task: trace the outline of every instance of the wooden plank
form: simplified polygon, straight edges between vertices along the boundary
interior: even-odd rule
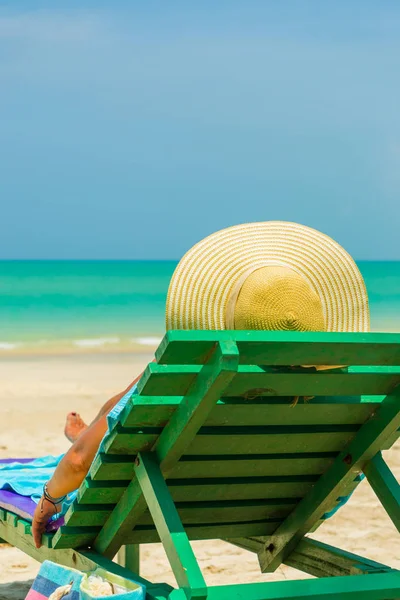
[[[289,365],[309,364],[322,365],[400,365],[400,334],[364,333],[334,333],[247,331],[168,331],[155,354],[159,364],[202,364],[217,341],[224,340],[234,340],[238,345],[240,356],[240,364]]]
[[[171,472],[171,479],[183,479],[192,477],[197,479],[202,478],[214,477],[222,479],[226,477],[247,477],[251,472],[251,476],[264,476],[287,475],[291,476],[300,475],[318,475],[323,473],[332,463],[338,452],[323,452],[319,453],[307,453],[263,454],[248,455],[244,457],[240,455],[205,455],[183,456]]]
[[[275,369],[271,367],[250,366],[239,366],[237,374],[226,389],[225,396],[238,396],[245,397],[250,399],[257,396],[331,396],[386,395],[400,382],[400,367],[388,372],[378,367],[365,371],[353,371],[348,373],[339,371],[321,371],[317,372],[311,369]],[[141,393],[148,395],[155,395],[176,396],[185,395],[200,371],[200,367],[196,365],[160,365],[152,363],[146,371],[140,382]]]
[[[131,403],[125,409],[120,420],[121,424],[125,426],[139,426],[149,427],[147,426],[163,427],[169,420],[185,396],[157,396],[135,395]]]
[[[104,453],[100,453],[95,458],[90,469],[89,474],[90,479],[94,481],[115,481],[125,481],[130,482],[134,475],[134,461],[131,456],[110,455]]]
[[[259,555],[260,564],[263,571],[275,570],[296,546],[299,541],[321,517],[340,494],[344,485],[354,479],[355,475],[360,473],[362,468],[380,449],[385,440],[400,426],[400,405],[399,401],[400,389],[398,388],[393,394],[388,396],[378,409],[373,417],[363,425],[352,442],[347,447],[335,460],[331,468],[323,474],[309,493],[296,507],[274,534],[266,543],[265,548]]]
[[[238,426],[275,425],[346,424],[362,424],[379,404],[379,398],[373,396],[361,398],[357,396],[331,397],[315,397],[306,403],[301,398],[293,411],[293,397],[260,397],[250,400],[238,397],[231,398],[227,397],[221,399],[213,409],[205,422],[205,426]],[[182,397],[170,396],[174,404],[168,405],[168,397],[144,397],[148,399],[157,398],[157,403],[141,404],[136,407],[136,402],[144,399],[140,396],[136,396],[130,411],[126,412],[120,423],[125,427],[163,427],[179,405],[174,403]]]
[[[63,526],[54,534],[53,541],[53,549],[82,548],[88,548],[100,530],[100,527],[77,527]]]
[[[247,520],[261,520],[273,518],[282,518],[288,515],[298,501],[298,497],[292,498],[274,498],[270,499],[264,498],[260,499],[221,501],[176,502],[176,508],[183,523],[191,524],[229,522],[243,522]],[[70,508],[65,518],[65,524],[69,527],[75,527],[102,526],[105,521],[111,513],[113,505],[86,505],[78,504]],[[145,512],[138,523],[145,525],[153,524],[150,512]]]
[[[393,571],[388,573],[361,575],[357,577],[330,577],[319,579],[290,580],[277,582],[270,581],[262,583],[217,586],[209,587],[207,600],[328,600],[384,600],[395,600],[400,597],[400,572]],[[172,592],[171,600],[183,600],[183,596]]]
[[[77,497],[79,504],[91,504],[108,505],[116,504],[126,490],[126,482],[116,481],[109,482],[93,481],[87,478],[82,483],[78,491],[78,495]]]
[[[216,478],[193,480],[168,480],[168,486],[174,501],[179,502],[219,501],[230,500],[248,500],[274,498],[300,498],[310,490],[318,478],[314,476],[297,476],[293,477],[280,477],[226,478],[223,484]]]
[[[332,452],[337,452],[355,436],[358,426],[348,425],[350,426],[308,426],[279,427],[243,428],[241,433],[239,428],[210,428],[202,428],[186,449],[186,456],[195,455],[199,456],[206,455],[224,455],[228,454],[237,455],[274,453],[281,454],[285,452],[292,453],[301,452],[316,453],[325,451]],[[130,455],[135,456],[140,451],[138,439],[129,433],[129,429],[124,430],[118,429],[112,436],[107,444],[107,452],[118,455]]]
[[[185,525],[185,531],[190,541],[217,539],[226,539],[232,537],[235,533],[241,536],[258,536],[265,531],[272,533],[282,521],[280,520],[265,520],[261,521],[253,521],[242,523],[236,523],[189,525]],[[127,543],[160,543],[160,538],[155,528],[149,526],[137,525],[134,530],[126,534],[126,539]]]
[[[259,521],[271,519],[284,519],[294,507],[297,501],[297,498],[282,498],[264,499],[257,500],[249,500],[186,502],[176,502],[175,505],[182,522],[187,525],[229,523],[252,521]],[[152,523],[151,516],[146,512],[141,519],[140,524],[147,525]]]
[[[288,396],[330,396],[345,395],[354,396],[366,394],[373,395],[389,394],[400,381],[400,372],[382,372],[378,370],[364,373],[352,372],[347,373],[323,371],[318,373],[297,372],[288,373],[278,372],[272,373],[265,372],[259,367],[241,367],[236,377],[226,391],[227,395],[249,397],[255,394],[259,395]]]
[[[388,514],[396,528],[400,531],[400,486],[396,479],[384,460],[380,451],[364,466],[363,470],[372,488]]]
[[[234,537],[236,535],[243,537],[248,536],[261,536],[262,533],[272,534],[278,526],[282,523],[282,519],[267,519],[260,521],[254,521],[226,523],[207,523],[192,525],[186,525],[185,530],[186,534],[190,540],[217,539],[225,539]],[[56,550],[73,548],[74,549],[79,549],[91,547],[101,528],[95,527],[73,527],[65,526],[54,534],[53,542],[53,546]],[[125,544],[160,543],[160,538],[155,527],[148,525],[137,525],[134,530],[126,533],[124,537]]]
[[[174,501],[179,502],[187,501],[194,502],[204,501],[239,500],[270,498],[300,498],[318,481],[318,476],[312,475],[292,476],[240,477],[225,478],[222,486],[219,478],[181,479],[168,479],[167,483]],[[81,506],[98,504],[102,506],[109,505],[114,506],[124,494],[125,487],[114,487],[115,482],[94,482],[88,481],[84,492],[80,489],[80,498],[79,502]]]
[[[390,567],[345,551],[309,538],[303,538],[299,543],[296,548],[284,561],[286,565],[307,573],[315,577],[323,577],[344,576],[380,573],[384,573],[393,571]]]
[[[207,587],[184,528],[178,514],[158,464],[151,454],[140,454],[135,465],[135,473],[143,492],[148,507],[179,587],[184,590],[188,598],[194,598],[205,599],[207,595]]]
[[[150,451],[154,445],[162,431],[162,428],[135,428],[125,429],[118,423],[111,433],[107,437],[104,443],[104,448],[105,452],[124,454],[131,454],[135,455],[142,451]],[[126,432],[126,436],[122,437],[123,432]],[[129,451],[125,451],[125,446]]]
[[[184,453],[187,446],[204,423],[216,402],[224,393],[227,386],[237,371],[238,361],[238,354],[237,347],[231,343],[219,343],[210,355],[208,361],[203,367],[200,374],[187,391],[187,396],[164,429],[157,443],[155,450],[164,478]],[[147,508],[138,482],[135,478],[126,489],[124,494],[95,541],[95,548],[103,554],[112,557],[124,542],[124,537],[132,528]]]
[[[96,504],[83,504],[73,503],[65,515],[65,524],[72,527],[77,527],[81,526],[85,527],[90,526],[94,526],[101,527],[110,515],[115,504],[102,505]]]

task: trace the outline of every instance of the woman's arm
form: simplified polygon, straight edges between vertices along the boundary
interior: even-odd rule
[[[96,418],[86,430],[79,437],[60,461],[47,485],[48,494],[54,498],[60,498],[77,489],[85,478],[102,440],[107,430],[107,416],[110,411],[133,386],[140,379],[141,375],[132,382],[128,388],[107,402]],[[38,549],[41,545],[41,538],[50,517],[60,510],[60,505],[56,506],[42,496],[35,511],[32,524],[32,532],[35,544]]]

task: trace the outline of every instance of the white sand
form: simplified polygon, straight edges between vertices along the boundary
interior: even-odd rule
[[[152,357],[132,355],[82,355],[78,357],[3,359],[0,364],[0,457],[32,457],[47,454],[59,454],[67,449],[68,443],[62,433],[66,412],[77,410],[87,420],[93,418],[102,403],[128,385]],[[397,532],[365,480],[360,485],[349,503],[315,533],[315,538],[400,569]],[[212,585],[218,584],[305,577],[305,575],[283,566],[274,574],[260,575],[255,555],[220,541],[192,543],[207,582]],[[38,563],[18,550],[5,545],[0,545],[0,600],[22,600],[39,568]],[[142,551],[142,575],[149,579],[175,583],[161,545],[146,545]],[[399,480],[400,474],[400,443],[386,453],[386,459]]]

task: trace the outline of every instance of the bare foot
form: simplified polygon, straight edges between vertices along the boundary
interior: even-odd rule
[[[88,427],[78,413],[72,412],[67,415],[66,422],[64,430],[64,433],[68,440],[74,443],[78,438]]]

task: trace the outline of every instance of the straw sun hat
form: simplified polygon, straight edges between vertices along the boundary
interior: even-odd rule
[[[169,287],[166,309],[166,329],[205,329],[212,330],[233,329],[364,332],[369,330],[369,314],[367,293],[363,279],[354,261],[342,247],[327,235],[306,226],[288,222],[272,221],[239,225],[216,232],[198,243],[186,253],[175,270]]]

